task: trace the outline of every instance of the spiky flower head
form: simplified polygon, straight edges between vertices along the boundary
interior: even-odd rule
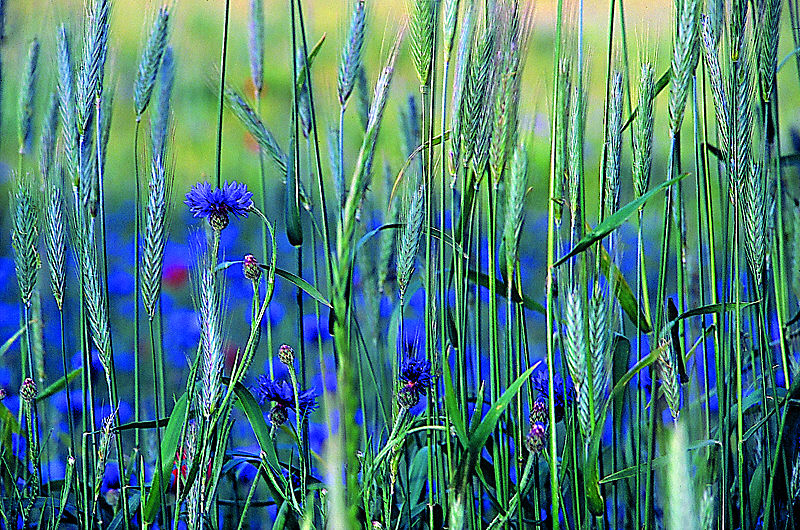
[[[526,437],[525,442],[527,449],[532,453],[537,455],[540,454],[545,447],[546,443],[546,437],[547,429],[544,423],[536,422],[532,424]]]
[[[417,404],[421,395],[427,394],[427,390],[432,386],[431,367],[430,362],[423,358],[410,358],[405,361],[401,367],[399,378],[403,384],[398,392],[398,401],[402,408],[410,408]]]
[[[32,378],[28,377],[23,382],[21,386],[19,395],[22,400],[27,404],[32,403],[36,398],[38,393],[36,383]]]
[[[253,389],[259,400],[259,404],[270,402],[274,403],[274,407],[270,412],[270,418],[272,419],[273,414],[280,414],[275,409],[283,408],[283,412],[291,410],[297,413],[298,405],[300,416],[305,416],[317,408],[316,393],[312,388],[298,393],[296,401],[291,385],[284,381],[275,381],[265,376],[260,376],[255,387]]]
[[[253,206],[252,193],[247,190],[246,184],[234,182],[230,183],[226,181],[221,188],[214,188],[207,182],[196,183],[186,195],[185,203],[189,208],[195,218],[207,218],[212,227],[216,230],[223,230],[229,222],[229,214],[239,217],[247,217],[248,213]]]
[[[282,344],[279,348],[278,355],[279,361],[285,365],[289,366],[293,365],[294,360],[295,356],[295,351],[290,345],[286,344]]]
[[[243,268],[243,273],[246,278],[252,281],[257,281],[260,277],[261,273],[261,269],[258,261],[252,254],[248,254],[244,257]]]

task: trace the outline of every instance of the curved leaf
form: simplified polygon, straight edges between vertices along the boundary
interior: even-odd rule
[[[475,463],[491,433],[495,428],[503,412],[517,394],[520,389],[541,362],[537,362],[517,378],[492,405],[488,412],[470,434],[468,444],[456,474],[456,482],[462,490],[465,488]],[[476,407],[475,413],[480,414],[480,407]]]
[[[182,428],[188,405],[187,393],[184,393],[177,402],[170,416],[169,421],[162,437],[161,454],[162,468],[156,470],[142,513],[144,521],[150,524],[154,521],[161,504],[161,491],[166,489],[168,481],[164,481],[164,477],[169,477],[174,463]]]
[[[689,173],[684,173],[676,177],[662,183],[641,196],[625,205],[608,217],[592,231],[584,236],[575,246],[570,252],[558,260],[553,266],[555,267],[560,265],[570,258],[589,248],[590,246],[604,238],[621,225],[651,198],[661,191],[678,182],[687,176]]]

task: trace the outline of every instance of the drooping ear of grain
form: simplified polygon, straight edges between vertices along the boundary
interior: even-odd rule
[[[729,95],[727,83],[723,76],[717,45],[718,41],[711,18],[705,15],[702,19],[702,43],[706,67],[710,81],[716,116],[716,121],[719,134],[720,149],[723,153],[723,157],[726,161],[730,150],[730,122]]]
[[[51,289],[58,308],[61,310],[63,306],[66,270],[66,237],[64,219],[64,206],[59,175],[59,179],[53,179],[46,184],[46,238],[47,255],[49,268]]]
[[[280,172],[285,174],[286,168],[286,155],[280,147],[271,132],[266,128],[256,112],[250,106],[239,93],[230,87],[226,87],[225,92],[225,100],[229,107],[251,135],[252,135],[261,148],[272,158]]]
[[[354,6],[348,33],[339,63],[337,91],[340,105],[345,106],[353,90],[357,75],[362,63],[362,50],[364,41],[366,21],[365,1],[357,0]]]
[[[145,227],[142,258],[142,297],[145,309],[151,320],[155,317],[161,286],[164,253],[167,236],[167,224],[166,220],[171,186],[162,159],[155,157],[151,165],[151,174],[148,185],[148,201],[145,208]]]
[[[37,272],[41,265],[41,259],[37,248],[39,229],[39,204],[31,177],[24,175],[14,175],[14,188],[10,195],[12,228],[11,237],[11,242],[14,253],[14,260],[21,301],[23,305],[29,306],[36,283]]]
[[[38,39],[34,38],[29,47],[27,59],[20,87],[18,110],[18,136],[19,154],[26,154],[29,152],[33,135],[33,118],[37,84],[40,46]]]
[[[169,9],[164,5],[159,10],[148,38],[139,63],[138,72],[134,86],[134,106],[137,117],[139,120],[149,104],[164,52],[167,46],[169,27]]]
[[[612,76],[607,132],[607,152],[604,182],[604,216],[612,215],[619,207],[620,201],[620,181],[622,146],[622,118],[623,102],[622,73],[616,70]]]
[[[164,52],[158,77],[159,87],[156,102],[156,109],[154,115],[151,119],[151,129],[152,151],[155,157],[158,157],[164,160],[166,156],[167,137],[169,137],[170,125],[170,118],[172,110],[171,99],[175,76],[175,70],[174,55],[171,47],[167,47]]]
[[[414,270],[416,257],[422,236],[422,229],[424,217],[424,181],[413,195],[405,217],[404,227],[397,245],[397,278],[400,298],[402,301]]]
[[[249,19],[249,23],[248,27],[249,33],[248,49],[250,61],[251,80],[255,89],[258,94],[262,93],[263,85],[263,72],[265,48],[265,41],[264,18],[263,0],[250,0]]]
[[[770,101],[775,81],[777,66],[780,23],[780,19],[783,2],[779,0],[763,0],[759,3],[759,22],[757,26],[758,60],[759,78],[761,82],[761,96],[764,101]]]
[[[527,183],[528,161],[527,152],[523,144],[518,144],[514,150],[509,177],[506,181],[506,201],[503,234],[504,249],[506,254],[505,258],[508,278],[512,278],[512,273],[519,254],[520,237],[525,214],[524,208]]]
[[[678,0],[676,26],[673,44],[673,51],[671,67],[670,88],[668,104],[670,120],[670,130],[674,135],[681,129],[688,92],[699,54],[699,44],[698,40],[699,32],[701,2],[697,0]]]
[[[57,35],[58,91],[62,128],[64,154],[66,170],[74,186],[77,186],[78,166],[78,137],[75,92],[75,82],[70,43],[66,27],[62,24],[59,28]]]
[[[584,329],[584,313],[579,287],[572,287],[567,294],[566,303],[566,328],[564,336],[567,365],[575,389],[575,393],[577,397],[579,426],[583,435],[587,437],[591,434],[591,417],[593,413],[590,409],[589,393],[592,383],[587,376],[587,362],[586,358],[587,344]]]
[[[427,86],[431,71],[433,59],[433,47],[435,35],[436,13],[438,6],[438,0],[412,0],[413,4],[409,27],[411,52],[415,69],[420,86]]]

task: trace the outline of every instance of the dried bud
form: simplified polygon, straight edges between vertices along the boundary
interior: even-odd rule
[[[419,403],[419,394],[411,388],[404,386],[398,392],[397,397],[398,403],[402,409],[409,409],[415,406]]]
[[[294,361],[295,355],[295,351],[290,345],[286,344],[282,344],[279,348],[278,355],[280,362],[287,366],[292,366]]]
[[[20,389],[20,396],[24,402],[30,404],[36,399],[37,395],[37,388],[35,383],[32,378],[28,377],[24,381]]]
[[[215,211],[208,216],[208,221],[212,228],[217,231],[220,231],[227,227],[229,223],[229,218],[226,212]]]
[[[528,450],[535,455],[539,455],[546,445],[546,426],[542,423],[538,422],[532,424],[529,432],[526,437],[525,443]]]
[[[260,277],[261,273],[261,269],[257,260],[252,254],[249,254],[244,257],[243,269],[243,273],[246,278],[252,281],[257,281]]]
[[[547,418],[548,408],[546,403],[542,399],[537,399],[533,404],[531,408],[530,421],[531,424],[539,423],[546,424],[547,422]]]
[[[277,405],[270,410],[269,415],[269,419],[272,425],[276,427],[282,425],[287,421],[288,417],[288,413],[285,406]]]

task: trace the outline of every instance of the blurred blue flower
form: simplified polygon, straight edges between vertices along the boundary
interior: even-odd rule
[[[303,335],[306,341],[315,344],[319,341],[325,342],[331,340],[332,336],[329,334],[327,319],[321,314],[319,321],[315,314],[308,314],[303,316]]]

